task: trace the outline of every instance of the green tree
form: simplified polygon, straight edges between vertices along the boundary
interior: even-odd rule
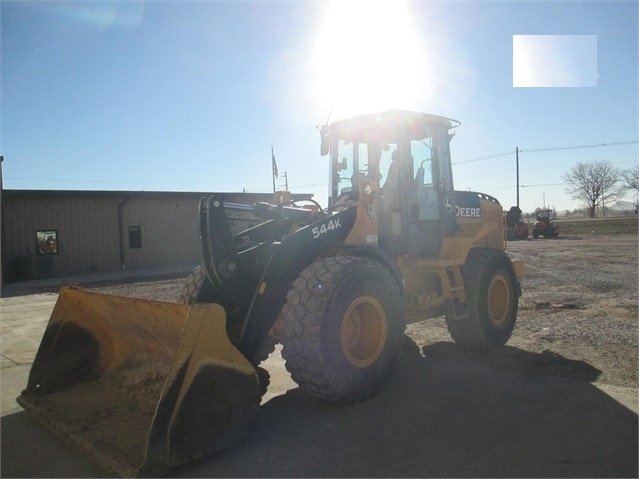
[[[583,201],[587,205],[589,217],[593,219],[597,207],[603,205],[605,201],[612,202],[623,194],[625,188],[623,184],[620,184],[621,170],[613,166],[610,162],[601,160],[590,163],[579,163],[563,175],[563,179],[567,184],[566,190],[571,196],[574,199]]]

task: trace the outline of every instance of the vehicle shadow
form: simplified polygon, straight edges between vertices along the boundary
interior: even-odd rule
[[[589,382],[595,382],[603,372],[584,361],[570,359],[549,350],[545,350],[540,353],[530,352],[511,346],[504,346],[500,348],[482,351],[463,347],[451,342],[439,342],[424,347],[421,354],[428,359],[438,360],[460,361],[490,367],[500,371],[508,371],[529,374],[537,374]]]
[[[601,373],[586,363],[570,360],[549,352],[537,354],[510,347],[481,354],[444,341],[421,349],[408,337],[402,352],[384,390],[370,400],[352,405],[336,405],[312,398],[297,388],[275,397],[262,406],[251,430],[238,444],[225,451],[176,468],[169,472],[170,477],[637,477],[637,414],[590,383]],[[59,439],[38,426],[23,412],[2,418],[2,477],[97,477],[105,474]]]
[[[492,352],[479,353],[450,343],[437,343],[421,350],[409,338],[386,387],[379,395],[365,402],[348,406],[331,404],[311,398],[296,388],[264,404],[249,436],[236,448],[173,470],[171,474],[177,477],[546,477],[637,477],[637,415],[590,383],[602,372],[584,362],[571,360],[550,352],[539,354],[508,347]]]

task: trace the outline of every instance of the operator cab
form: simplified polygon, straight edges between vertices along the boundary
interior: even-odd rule
[[[456,229],[454,194],[449,146],[451,135],[448,130],[460,125],[457,121],[437,116],[400,110],[392,110],[375,114],[365,115],[336,122],[322,129],[322,154],[330,153],[331,167],[329,201],[329,210],[334,211],[358,201],[360,182],[369,180],[373,194],[378,228],[378,246],[392,255],[411,254],[433,257],[438,253],[442,237],[455,235]]]

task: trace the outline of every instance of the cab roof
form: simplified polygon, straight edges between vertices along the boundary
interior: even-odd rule
[[[343,139],[362,141],[371,138],[377,138],[381,136],[388,141],[405,136],[412,140],[418,140],[431,136],[434,129],[444,128],[448,130],[457,127],[461,124],[459,121],[431,114],[394,109],[375,113],[360,115],[337,121],[329,125],[329,135]]]

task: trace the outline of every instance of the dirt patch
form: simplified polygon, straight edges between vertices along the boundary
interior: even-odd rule
[[[443,318],[412,324],[407,327],[407,334],[427,357],[439,358],[443,357],[490,364],[496,367],[547,374],[636,388],[638,363],[638,237],[633,234],[562,236],[556,239],[540,239],[508,242],[508,252],[513,258],[525,260],[525,270],[518,319],[514,332],[506,348],[490,353],[480,354],[458,348],[452,343]],[[90,288],[105,293],[175,302],[179,294],[184,277]]]

